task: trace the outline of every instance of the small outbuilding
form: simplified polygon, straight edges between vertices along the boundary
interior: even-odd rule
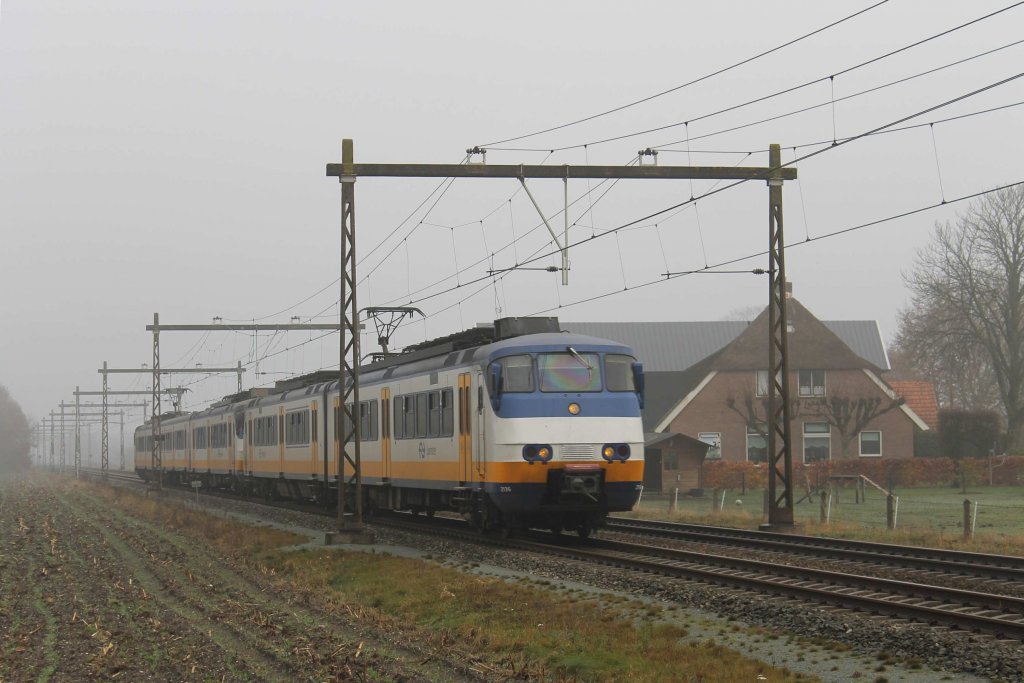
[[[669,492],[677,488],[684,492],[703,487],[703,463],[712,445],[686,435],[674,432],[645,433],[645,452],[644,487],[645,491],[662,492]]]

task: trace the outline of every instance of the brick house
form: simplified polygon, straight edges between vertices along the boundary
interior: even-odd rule
[[[768,353],[768,312],[766,308],[753,322],[684,323],[562,323],[564,330],[616,339],[632,346],[645,366],[647,396],[643,415],[648,444],[667,433],[685,435],[710,445],[706,459],[765,462],[767,455],[765,429]],[[794,463],[845,458],[912,458],[915,430],[928,430],[928,425],[894,393],[881,376],[889,367],[877,325],[872,321],[821,322],[794,298],[788,299],[792,445]],[[675,339],[656,332],[669,330],[677,325]],[[661,462],[662,479],[673,478]]]

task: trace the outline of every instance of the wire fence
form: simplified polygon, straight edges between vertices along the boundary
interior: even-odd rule
[[[892,530],[972,537],[976,534],[995,534],[1024,537],[1024,487],[995,487],[904,489],[891,493],[857,481],[835,482],[799,496],[794,507],[794,521],[879,531]],[[766,521],[767,497],[764,489],[715,489],[653,493],[645,492],[635,511],[638,515],[674,519],[720,520],[723,525]]]

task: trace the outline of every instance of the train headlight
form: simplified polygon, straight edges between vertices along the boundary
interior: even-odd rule
[[[618,461],[623,462],[629,459],[631,452],[630,444],[605,444],[602,448],[602,457],[609,462]]]
[[[523,459],[529,463],[537,462],[546,463],[552,459],[553,455],[553,448],[549,445],[528,444],[523,447],[522,455]]]
[[[581,410],[580,405],[574,402],[569,404],[568,408],[568,412],[572,415],[578,415]]]

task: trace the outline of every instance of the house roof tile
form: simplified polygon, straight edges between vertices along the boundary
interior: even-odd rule
[[[931,429],[938,429],[938,402],[934,384],[930,381],[918,380],[900,380],[888,382],[897,394],[905,400],[907,406],[911,408]]]

